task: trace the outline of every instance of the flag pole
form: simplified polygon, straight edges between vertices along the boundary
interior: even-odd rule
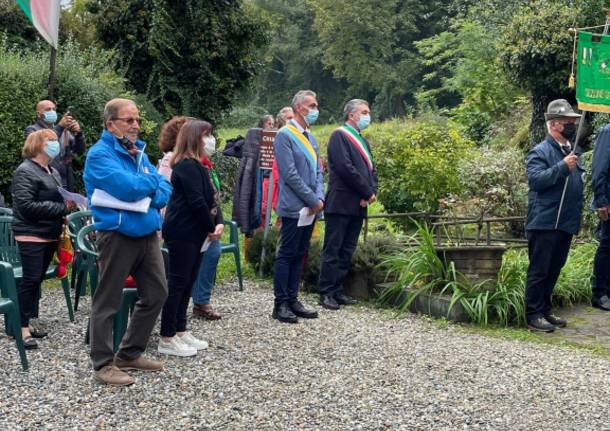
[[[57,52],[56,48],[52,46],[51,49],[48,85],[48,100],[54,101],[55,80],[56,58]]]

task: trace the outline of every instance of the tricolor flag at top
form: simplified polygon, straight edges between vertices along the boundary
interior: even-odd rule
[[[17,2],[43,38],[53,47],[57,48],[58,42],[58,38],[60,11],[60,6],[61,0],[17,0]]]

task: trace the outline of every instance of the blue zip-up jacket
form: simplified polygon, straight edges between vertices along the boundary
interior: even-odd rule
[[[319,200],[324,201],[324,186],[318,146],[312,135],[308,132],[308,138],[317,155],[318,161],[315,175],[311,169],[306,156],[301,149],[297,147],[285,133],[278,133],[273,145],[279,173],[279,192],[276,212],[280,217],[298,218],[300,210],[304,207],[315,207]],[[291,124],[298,128],[295,122]]]
[[[544,140],[533,148],[526,157],[526,164],[529,188],[526,230],[560,230],[574,235],[579,232],[583,205],[583,178],[584,170],[579,161],[578,166],[571,171],[563,160],[565,156],[558,143],[552,137],[548,136]],[[560,204],[566,181],[565,195],[560,209]]]
[[[85,164],[84,179],[87,195],[90,201],[95,188],[101,189],[120,200],[128,202],[137,201],[150,196],[152,200],[148,212],[144,213],[93,206],[91,208],[96,229],[100,231],[117,231],[125,235],[133,237],[140,237],[148,235],[161,228],[161,219],[159,210],[167,205],[172,191],[171,185],[163,176],[159,175],[144,152],[145,143],[139,140],[135,144],[139,151],[137,157],[132,157],[119,142],[116,137],[105,129],[98,142],[88,150]]]
[[[592,187],[594,196],[593,199],[592,208],[596,209],[610,206],[610,123],[601,129],[596,139],[592,161]]]

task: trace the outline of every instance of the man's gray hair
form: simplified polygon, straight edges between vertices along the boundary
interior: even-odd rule
[[[137,106],[135,102],[129,99],[119,98],[115,98],[106,103],[104,110],[103,119],[104,123],[104,127],[107,127],[107,122],[116,119],[121,108],[128,105],[132,105]]]
[[[310,90],[299,90],[294,96],[292,100],[291,106],[296,110],[296,106],[302,104],[307,96],[309,96],[313,97],[317,99],[317,97],[316,93]]]
[[[369,108],[369,104],[366,100],[360,99],[353,99],[349,101],[348,101],[344,108],[343,112],[346,120],[349,118],[349,114],[355,112],[358,106],[365,105]]]

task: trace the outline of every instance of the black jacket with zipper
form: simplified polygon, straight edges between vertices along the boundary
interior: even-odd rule
[[[63,218],[69,211],[57,188],[61,185],[61,178],[58,172],[50,166],[51,173],[41,166],[29,159],[25,159],[14,172],[12,184],[13,216],[12,228],[15,235],[26,235],[55,240],[59,238],[63,223]]]

